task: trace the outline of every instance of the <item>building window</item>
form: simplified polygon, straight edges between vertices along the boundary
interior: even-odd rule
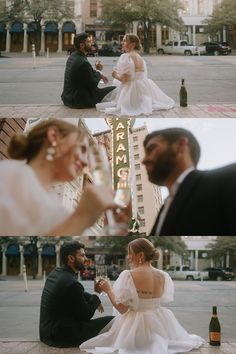
[[[216,7],[220,4],[222,0],[214,0],[213,7],[215,10],[215,6]]]
[[[141,191],[142,189],[142,184],[139,184],[135,187],[137,187],[137,191]]]
[[[139,160],[140,156],[139,158],[139,154],[135,154],[134,157],[135,160]]]
[[[203,0],[198,0],[197,4],[198,6],[197,10],[198,14],[199,15],[203,15],[204,13],[204,5]]]
[[[144,214],[144,207],[138,207],[138,211],[140,214]]]
[[[141,174],[137,174],[139,175],[136,175],[136,181],[141,181]]]
[[[190,13],[189,8],[189,0],[182,0],[182,2],[184,9],[182,12],[184,14],[189,14]]]
[[[139,148],[139,146],[138,145],[134,145],[134,150],[138,150]]]
[[[137,198],[138,202],[143,202],[143,195],[138,195]]]
[[[135,164],[135,170],[140,170],[140,164]]]
[[[145,227],[145,219],[141,219],[139,222],[140,226],[141,227]]]
[[[133,141],[136,142],[138,141],[138,137],[137,136],[133,136]]]
[[[97,17],[97,0],[90,0],[90,17]]]

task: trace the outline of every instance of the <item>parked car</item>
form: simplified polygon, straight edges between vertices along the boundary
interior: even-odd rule
[[[98,48],[98,54],[101,56],[120,56],[122,53],[121,46],[117,44],[109,44],[107,43],[102,45],[100,46],[102,47]]]
[[[204,269],[204,271],[208,272],[208,279],[211,280],[233,280],[235,277],[235,275],[232,269],[233,268],[225,267],[211,267]]]
[[[229,43],[224,42],[220,43],[216,42],[205,42],[201,44],[200,43],[200,47],[205,47],[206,54],[211,55],[216,55],[216,56],[221,54],[223,55],[227,55],[231,53],[231,47],[227,44]]]
[[[193,270],[189,268],[190,267],[186,265],[182,265],[180,266],[171,266],[167,271],[171,278],[175,280],[196,280],[207,279],[205,278],[209,275],[205,272],[202,272]]]
[[[187,56],[195,55],[199,54],[199,50],[198,46],[192,45],[194,44],[189,44],[185,41],[183,40],[179,40],[181,41],[171,41],[164,45],[163,45],[157,49],[158,54],[183,54]],[[205,47],[203,49],[205,52]],[[204,54],[202,53],[200,52],[200,54]]]
[[[96,271],[95,267],[91,266],[85,266],[85,268],[84,269],[80,271],[80,276],[82,280],[94,280],[96,276]]]

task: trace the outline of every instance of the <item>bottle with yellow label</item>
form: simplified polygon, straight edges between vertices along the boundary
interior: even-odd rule
[[[209,326],[209,341],[210,345],[215,346],[220,346],[221,342],[221,329],[219,320],[217,314],[217,307],[215,306],[213,306],[212,315],[211,320]]]

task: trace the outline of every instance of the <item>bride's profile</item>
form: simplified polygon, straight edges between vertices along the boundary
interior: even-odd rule
[[[166,95],[152,80],[148,78],[146,62],[143,59],[138,52],[141,48],[139,37],[134,34],[125,34],[122,44],[122,48],[124,52],[120,57],[117,63],[117,67],[111,72],[114,79],[113,84],[116,88],[105,96],[102,101],[96,105],[97,110],[110,114],[119,116],[124,115],[131,116],[135,116],[143,114],[148,115],[152,114],[154,110],[171,109],[174,105],[174,100]]]
[[[172,354],[182,352],[186,352],[199,347],[205,342],[203,338],[193,334],[189,334],[179,323],[172,312],[161,304],[173,301],[174,291],[174,285],[168,273],[154,268],[151,264],[152,260],[157,260],[159,256],[159,252],[150,241],[144,238],[137,238],[129,243],[128,248],[128,260],[131,266],[131,270],[124,270],[111,288],[110,282],[104,279],[100,281],[100,287],[108,296],[112,304],[119,314],[111,321],[112,325],[108,332],[103,332],[97,336],[83,343],[79,348],[89,353],[132,354]]]

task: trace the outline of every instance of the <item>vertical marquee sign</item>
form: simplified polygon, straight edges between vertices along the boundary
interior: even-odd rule
[[[130,168],[130,127],[134,124],[135,118],[121,118],[106,118],[106,123],[110,126],[112,133],[112,173],[113,185],[114,189],[116,189],[119,178],[123,169]]]

